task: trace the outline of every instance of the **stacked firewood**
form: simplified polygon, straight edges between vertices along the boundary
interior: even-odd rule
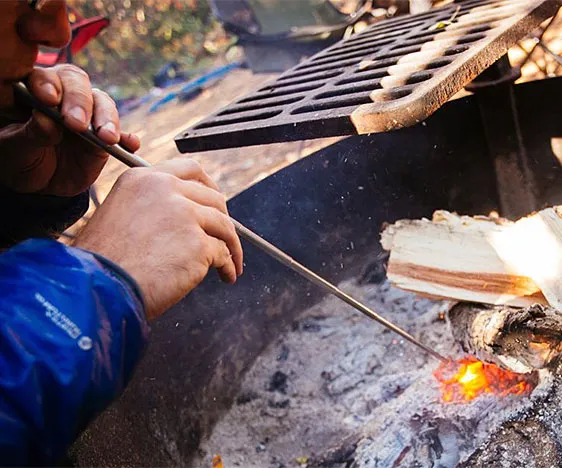
[[[423,295],[460,301],[451,306],[448,317],[453,335],[466,351],[486,361],[490,361],[517,372],[524,372],[547,367],[557,361],[562,349],[562,207],[547,208],[513,223],[496,215],[475,217],[461,216],[443,211],[435,212],[432,220],[402,220],[385,227],[382,233],[382,246],[390,252],[387,270],[387,277],[394,285]]]

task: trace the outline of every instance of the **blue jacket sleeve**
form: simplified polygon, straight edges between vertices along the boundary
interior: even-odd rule
[[[130,378],[146,344],[148,329],[144,316],[142,297],[135,282],[118,267],[106,260],[79,249],[67,247],[55,241],[34,239],[23,243],[0,255],[0,465],[54,464],[90,420],[120,394]]]

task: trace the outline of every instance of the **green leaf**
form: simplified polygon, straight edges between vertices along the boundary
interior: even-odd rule
[[[429,27],[428,30],[432,30],[431,31],[445,28],[450,25],[453,24],[449,21],[441,21]]]

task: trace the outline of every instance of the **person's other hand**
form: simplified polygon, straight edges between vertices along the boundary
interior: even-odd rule
[[[0,132],[0,185],[19,193],[39,193],[67,197],[75,196],[88,188],[96,179],[106,163],[108,155],[60,127],[47,117],[34,110],[30,115],[14,109],[2,118]],[[140,147],[140,140],[134,135],[121,133],[119,117],[114,101],[103,91],[92,89],[88,75],[80,69],[72,65],[65,64],[49,68],[36,68],[29,76],[27,83],[29,91],[46,105],[59,107],[62,114],[71,129],[78,131],[85,131],[91,122],[101,140],[109,144],[120,144],[134,152]]]
[[[187,159],[178,159],[159,164],[151,168],[137,168],[126,171],[118,180],[108,196],[76,239],[75,246],[101,255],[120,265],[136,280],[144,294],[149,320],[157,317],[187,294],[204,279],[210,267],[216,268],[224,282],[233,283],[242,272],[243,258],[242,248],[233,224],[229,219],[225,199],[214,183],[197,162]]]

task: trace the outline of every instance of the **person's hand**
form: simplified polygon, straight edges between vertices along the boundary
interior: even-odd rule
[[[187,159],[178,159],[159,164],[151,168],[137,168],[128,170],[119,178],[108,196],[76,239],[74,246],[102,255],[124,268],[138,283],[145,297],[148,320],[156,318],[183,297],[204,279],[210,267],[216,268],[224,282],[233,283],[242,272],[243,256],[241,245],[233,224],[229,219],[225,199],[214,183],[197,162]]]
[[[19,193],[39,193],[67,197],[75,196],[88,188],[96,179],[106,163],[108,155],[60,127],[44,115],[36,111],[26,114],[17,109],[3,110],[0,126],[0,185]],[[36,68],[28,78],[27,85],[30,92],[47,105],[60,107],[60,111],[71,129],[78,131],[85,131],[91,122],[101,140],[109,144],[120,144],[134,152],[140,147],[140,140],[134,135],[121,133],[118,113],[114,102],[106,93],[92,88],[87,74],[76,66],[64,64],[51,68]]]

